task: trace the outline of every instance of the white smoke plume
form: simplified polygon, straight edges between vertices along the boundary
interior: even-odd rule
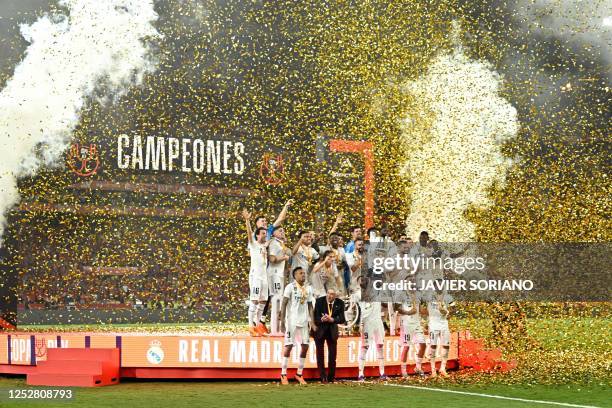
[[[407,144],[408,152],[405,170],[413,185],[411,210],[407,220],[407,233],[416,240],[420,231],[427,230],[432,238],[448,242],[466,242],[474,239],[474,226],[464,218],[464,212],[470,205],[481,207],[491,204],[486,190],[495,182],[503,182],[510,160],[501,154],[501,144],[516,135],[519,129],[516,109],[500,95],[501,78],[487,62],[470,60],[458,44],[453,53],[438,55],[424,76],[403,86],[415,99],[416,113],[403,121],[403,135]]]
[[[612,62],[612,25],[610,21],[612,12],[612,0],[591,0],[587,1],[565,0],[514,0],[506,4],[512,8],[514,18],[521,23],[522,33],[525,36],[536,34],[541,36],[559,39],[579,53],[586,53],[590,59],[601,58],[606,65],[608,74],[608,79],[612,81],[612,70],[608,70]]]
[[[24,39],[30,43],[23,59],[14,70],[14,74],[0,93],[0,144],[2,155],[0,162],[0,239],[4,231],[7,212],[20,200],[16,181],[21,177],[35,174],[42,165],[56,165],[70,142],[72,133],[79,120],[80,113],[93,92],[102,87],[104,95],[116,97],[124,92],[129,85],[140,83],[144,75],[155,68],[150,58],[146,41],[159,36],[153,24],[157,19],[152,0],[59,0],[59,6],[66,9],[67,14],[46,14],[31,25],[22,25],[20,29]]]

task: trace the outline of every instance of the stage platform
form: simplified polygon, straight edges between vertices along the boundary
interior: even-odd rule
[[[0,373],[11,374],[26,374],[35,372],[37,363],[46,360],[48,350],[52,348],[117,348],[120,352],[120,374],[121,378],[248,379],[278,379],[283,345],[283,337],[251,337],[244,335],[205,333],[182,333],[130,332],[14,332],[0,333]],[[337,370],[339,378],[355,378],[358,372],[358,355],[361,344],[360,337],[339,337],[338,344]],[[401,342],[398,335],[385,338],[385,349],[384,353],[386,370],[389,375],[400,374]],[[447,368],[458,368],[459,340],[467,338],[465,332],[454,332],[452,337]],[[304,374],[308,378],[317,378],[315,344],[311,338]],[[366,375],[378,376],[378,364],[372,347],[367,356]],[[294,349],[290,360],[289,375],[297,368],[297,354]],[[411,358],[409,365],[415,364]]]

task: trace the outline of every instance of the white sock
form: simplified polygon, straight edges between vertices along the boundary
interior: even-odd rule
[[[393,303],[391,302],[387,302],[389,322],[390,334],[392,336],[396,335],[395,334],[396,320],[397,314],[393,309]]]
[[[415,358],[416,368],[417,371],[422,371],[422,358],[417,355]]]
[[[366,359],[367,348],[363,348],[363,346],[360,351],[358,362],[359,366],[359,376],[364,376],[365,359]]]
[[[280,331],[279,318],[278,312],[279,310],[279,299],[276,295],[272,297],[271,302],[271,311],[270,330],[272,333],[276,333]]]
[[[433,374],[436,370],[435,366],[436,350],[432,348],[430,356],[431,371]]]
[[[305,362],[305,358],[301,357],[299,359],[298,369],[297,367],[297,374],[301,376],[304,368]]]
[[[407,366],[406,362],[401,362],[401,372],[402,376],[406,376],[407,374]]]
[[[263,313],[263,309],[265,305],[266,304],[258,303],[257,302],[256,309],[256,316],[255,325],[257,325],[261,320],[261,318]]]
[[[384,375],[384,364],[383,349],[377,347],[377,357],[379,365],[379,372],[381,376]]]
[[[281,373],[282,375],[286,375],[287,373],[288,362],[289,358],[287,357],[283,357],[282,360]]]
[[[249,305],[248,312],[248,318],[250,327],[252,324],[253,326],[253,322],[255,322],[255,318],[256,306],[255,304],[251,302]]]
[[[448,356],[448,351],[450,350],[442,348],[442,356],[440,371],[445,371],[446,367],[446,364]]]

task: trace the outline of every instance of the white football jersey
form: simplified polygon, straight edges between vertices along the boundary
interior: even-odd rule
[[[305,271],[307,281],[308,281],[312,267],[312,263],[319,258],[319,253],[315,249],[311,247],[307,247],[302,245],[298,249],[296,253],[292,256],[291,270],[299,266]]]
[[[312,287],[305,283],[303,289],[299,289],[297,282],[294,281],[285,287],[284,297],[289,299],[286,315],[286,322],[287,326],[303,327],[308,325],[309,315],[308,304],[314,301],[314,299]]]
[[[401,323],[404,327],[420,326],[421,322],[420,311],[420,307],[417,301],[416,308],[416,313],[411,315],[400,315]],[[412,302],[405,302],[402,304],[402,308],[407,311],[410,311],[413,307]]]
[[[328,290],[333,288],[338,292],[341,288],[337,288],[336,278],[339,278],[339,273],[335,263],[332,263],[329,270],[324,266],[316,273],[311,273],[311,277],[310,280],[315,297],[325,296]]]
[[[267,259],[267,249],[265,244],[261,244],[251,239],[248,246],[249,251],[251,260],[251,266],[250,273],[252,277],[259,279],[266,279]]]
[[[361,312],[361,323],[366,324],[378,321],[382,322],[382,318],[381,315],[382,311],[380,302],[369,302],[361,301],[361,293],[356,294],[356,300],[358,300],[358,304]]]
[[[429,300],[427,304],[428,314],[428,323],[430,331],[437,330],[448,330],[448,322],[447,318],[445,314],[441,313],[440,308],[443,302],[447,311],[449,307],[454,305],[454,301],[450,295],[446,294],[441,301],[437,295],[434,295],[431,300]]]
[[[284,243],[273,237],[270,241],[268,246],[269,254],[276,257],[280,257],[285,255],[285,248]],[[283,276],[285,268],[286,260],[278,263],[272,264],[271,261],[268,267],[268,274],[273,275],[278,275]]]
[[[351,271],[351,277],[349,289],[351,293],[359,292],[360,288],[358,281],[359,276],[361,276],[362,271],[359,267],[355,272]],[[357,260],[362,260],[365,256],[364,254],[360,254],[356,252],[346,253],[346,261],[350,269],[359,261]]]

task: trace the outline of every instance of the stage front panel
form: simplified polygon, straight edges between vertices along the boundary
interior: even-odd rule
[[[34,365],[38,361],[46,360],[47,349],[56,347],[69,348],[110,348],[119,347],[121,351],[121,367],[174,368],[280,368],[284,339],[277,337],[256,338],[245,336],[199,336],[195,335],[171,336],[148,334],[105,334],[89,333],[77,334],[47,333],[10,334],[10,364],[21,365]],[[361,341],[359,337],[341,337],[338,341],[337,367],[357,367]],[[401,342],[398,336],[385,338],[385,365],[400,365]],[[8,334],[0,334],[0,363],[9,363]],[[306,364],[308,368],[316,367],[315,341],[311,339]],[[449,357],[450,361],[458,358],[458,334],[453,332]],[[375,349],[371,347],[367,356],[367,365],[377,365]],[[289,366],[298,366],[297,353],[294,349]]]

